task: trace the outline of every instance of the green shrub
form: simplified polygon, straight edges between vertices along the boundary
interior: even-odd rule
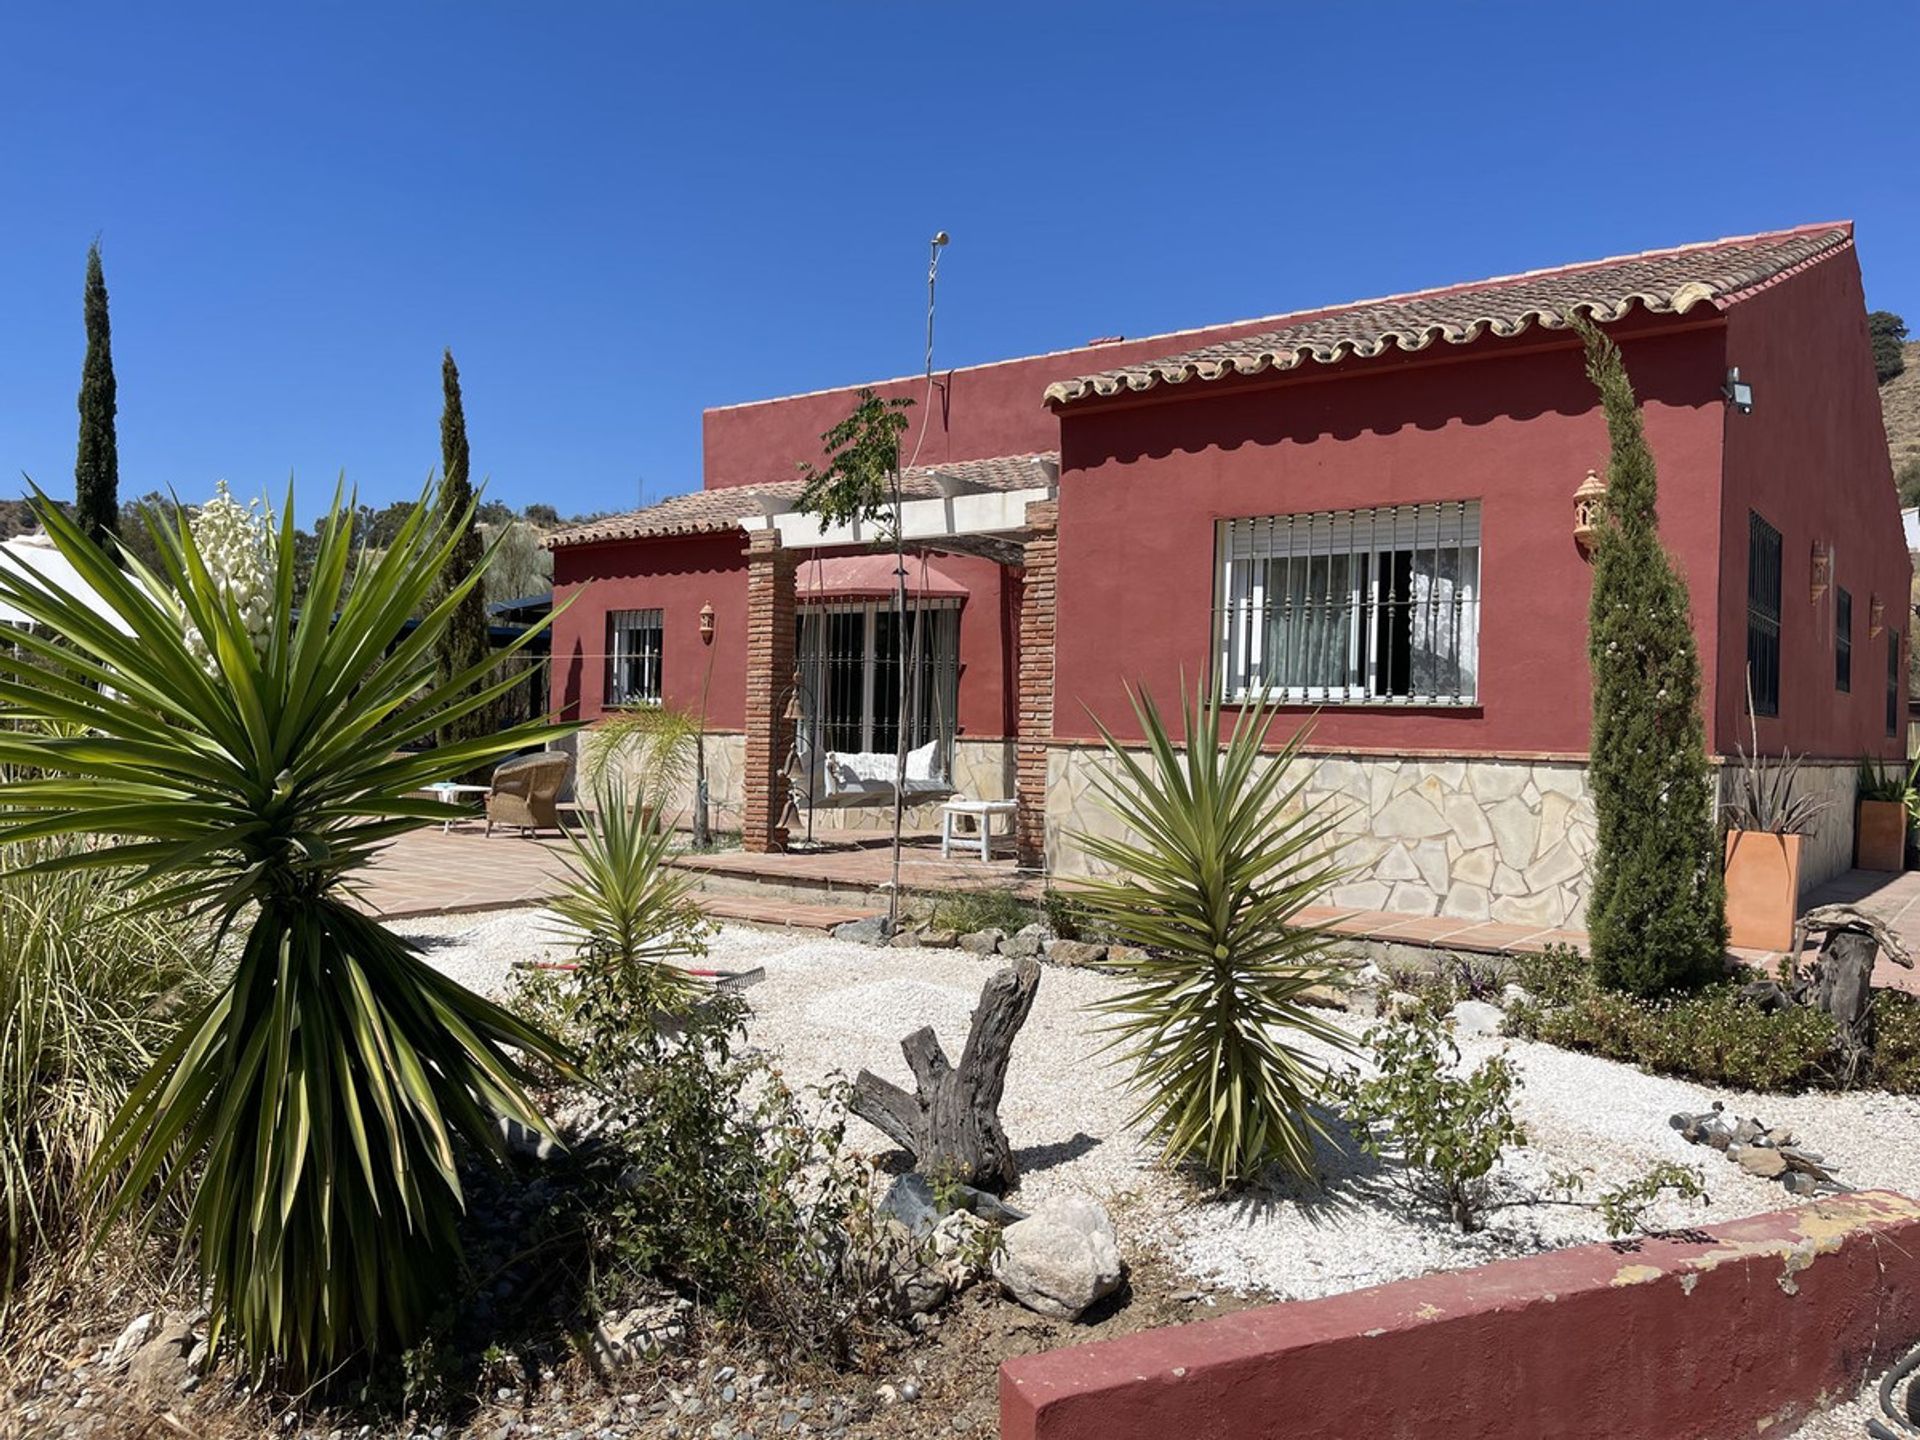
[[[986,929],[999,929],[1009,934],[1037,921],[1037,910],[1011,891],[1000,888],[948,892],[935,898],[931,919],[933,926],[963,934]]]
[[[1241,708],[1231,737],[1222,743],[1218,691],[1184,700],[1178,749],[1150,696],[1136,697],[1135,710],[1148,749],[1144,758],[1100,726],[1114,768],[1095,771],[1101,799],[1135,841],[1085,834],[1074,837],[1085,852],[1117,873],[1077,892],[1088,913],[1136,952],[1124,961],[1109,961],[1126,988],[1100,1005],[1115,1047],[1134,1066],[1135,1122],[1147,1124],[1171,1161],[1197,1160],[1223,1184],[1249,1180],[1270,1163],[1304,1177],[1314,1172],[1314,1137],[1321,1129],[1310,1108],[1325,1083],[1325,1067],[1298,1041],[1310,1038],[1340,1050],[1352,1047],[1348,1034],[1306,1003],[1306,993],[1343,973],[1333,956],[1334,936],[1296,920],[1342,873],[1330,853],[1337,812],[1304,794],[1307,767],[1295,765],[1307,730],[1302,729],[1270,756],[1264,749],[1274,715],[1262,701]]]
[[[1902,991],[1879,989],[1873,992],[1875,1040],[1871,1063],[1870,1078],[1873,1085],[1899,1094],[1920,1094],[1920,1000]]]
[[[214,1339],[232,1331],[255,1369],[276,1360],[295,1381],[365,1353],[406,1347],[458,1267],[461,1148],[499,1152],[499,1117],[545,1127],[524,1091],[523,1056],[567,1063],[553,1041],[435,971],[350,899],[353,874],[394,837],[448,816],[448,805],[412,797],[426,785],[548,739],[549,726],[527,726],[437,749],[408,750],[521,681],[494,679],[496,660],[443,680],[433,650],[479,570],[428,602],[466,521],[417,503],[384,553],[362,555],[349,585],[351,512],[339,494],[321,528],[305,603],[295,609],[293,496],[275,532],[223,494],[188,521],[147,520],[163,569],[109,561],[57,506],[36,495],[36,519],[119,623],[25,571],[0,571],[0,599],[36,622],[0,654],[0,708],[60,724],[60,733],[0,732],[0,763],[41,773],[7,788],[0,841],[17,845],[56,836],[100,837],[47,864],[63,870],[141,870],[154,887],[126,897],[156,911],[184,907],[242,936],[233,973],[162,1051],[111,1122],[89,1177],[111,1188],[101,1223],[175,1194],[186,1200],[185,1231],[207,1285]]]
[[[1585,1051],[1661,1073],[1737,1089],[1797,1091],[1833,1084],[1833,1023],[1824,1013],[1793,1005],[1769,1013],[1742,996],[1739,985],[1730,981],[1687,996],[1652,1001],[1601,988],[1578,953],[1562,948],[1518,961],[1520,983],[1534,998],[1508,1011],[1512,1033],[1569,1049]]]
[[[81,1175],[134,1083],[177,1033],[183,1019],[204,1004],[213,989],[212,943],[208,930],[176,914],[137,909],[128,897],[139,892],[130,873],[105,870],[45,872],[26,867],[71,856],[81,842],[64,838],[0,848],[0,1136],[0,1187],[5,1196],[6,1254],[0,1258],[0,1295],[9,1294],[25,1263],[87,1223],[93,1212]]]
[[[1459,1050],[1432,1011],[1423,1007],[1405,1020],[1369,1029],[1362,1041],[1373,1053],[1377,1074],[1369,1080],[1347,1077],[1340,1089],[1347,1119],[1362,1149],[1380,1159],[1395,1150],[1419,1190],[1443,1208],[1464,1233],[1480,1229],[1490,1200],[1490,1175],[1506,1147],[1524,1145],[1527,1139],[1510,1106],[1520,1077],[1503,1054],[1486,1058],[1469,1074],[1458,1073]]]

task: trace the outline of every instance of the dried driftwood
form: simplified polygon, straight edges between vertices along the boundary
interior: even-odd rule
[[[1011,1188],[1017,1177],[1011,1149],[998,1115],[1012,1044],[1030,1012],[1041,976],[1039,964],[1030,957],[992,975],[985,984],[958,1067],[951,1065],[932,1029],[927,1026],[906,1037],[900,1044],[917,1086],[914,1095],[864,1070],[857,1076],[849,1108],[908,1151],[920,1172],[996,1192]]]
[[[1895,963],[1911,969],[1914,964],[1903,943],[1881,917],[1850,905],[1829,905],[1810,910],[1796,925],[1796,957],[1807,939],[1817,932],[1823,937],[1813,962],[1799,977],[1794,996],[1802,1004],[1825,1012],[1835,1023],[1841,1083],[1851,1085],[1871,1058],[1874,1037],[1871,983],[1877,955],[1883,953]]]

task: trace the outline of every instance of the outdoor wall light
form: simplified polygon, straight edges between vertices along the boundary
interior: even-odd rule
[[[1817,604],[1825,597],[1831,585],[1833,566],[1833,548],[1824,541],[1815,539],[1812,546],[1810,598],[1812,603]]]
[[[1736,412],[1743,414],[1751,414],[1754,403],[1753,390],[1751,384],[1741,379],[1739,366],[1730,369],[1723,387],[1723,396]]]
[[[1877,639],[1885,632],[1885,609],[1883,600],[1876,594],[1871,600],[1870,613],[1869,638]]]
[[[711,644],[715,629],[715,611],[710,602],[703,605],[699,613],[699,632],[703,643]]]
[[[1591,468],[1575,492],[1574,523],[1574,538],[1583,556],[1590,557],[1600,529],[1602,508],[1607,492],[1607,483]]]

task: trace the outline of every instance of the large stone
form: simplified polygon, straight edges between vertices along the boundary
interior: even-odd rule
[[[1539,860],[1524,871],[1524,878],[1529,891],[1540,891],[1579,877],[1585,873],[1584,863],[1568,844],[1562,843],[1554,846]]]
[[[128,1370],[128,1379],[135,1392],[151,1400],[176,1396],[191,1372],[188,1357],[197,1342],[192,1329],[184,1318],[173,1317],[160,1324],[133,1354]]]
[[[1457,791],[1461,789],[1466,773],[1465,762],[1453,761],[1426,762],[1423,768],[1428,778],[1437,782],[1446,791]]]
[[[1495,850],[1490,846],[1470,851],[1453,862],[1451,873],[1455,882],[1482,887],[1490,886],[1494,878],[1497,861]]]
[[[1393,886],[1384,907],[1387,911],[1416,916],[1431,916],[1435,911],[1439,898],[1421,882],[1404,882]]]
[[[1004,931],[996,928],[989,928],[964,934],[957,939],[959,947],[972,953],[986,955],[995,954],[1006,937]]]
[[[1376,881],[1369,880],[1334,886],[1329,893],[1328,900],[1332,905],[1361,910],[1379,910],[1385,907],[1390,892],[1388,884]]]
[[[1532,766],[1531,779],[1543,794],[1554,793],[1576,800],[1586,795],[1586,771],[1584,766],[1542,763]]]
[[[1412,858],[1419,871],[1419,878],[1435,893],[1445,892],[1449,883],[1449,865],[1445,846],[1441,841],[1425,840],[1418,843],[1412,847]]]
[[[1052,932],[1044,925],[1034,923],[1023,927],[1001,944],[1000,953],[1013,958],[1027,958],[1039,956],[1047,942],[1052,938]]]
[[[1559,926],[1564,921],[1567,907],[1560,891],[1556,888],[1536,895],[1495,897],[1491,907],[1492,920],[1501,922],[1550,928]]]
[[[1503,861],[1514,869],[1522,869],[1532,861],[1539,824],[1537,815],[1519,798],[1508,798],[1490,806],[1487,812],[1487,818],[1493,832],[1494,840]]]
[[[1448,833],[1448,824],[1441,812],[1425,797],[1411,791],[1395,796],[1375,818],[1372,827],[1375,834],[1397,838],[1438,838]]]
[[[1421,879],[1421,874],[1406,846],[1396,845],[1389,849],[1372,871],[1376,879],[1389,882],[1412,881]]]
[[[1046,945],[1046,959],[1055,964],[1068,967],[1081,967],[1099,964],[1106,956],[1106,947],[1095,943],[1071,940],[1055,940]]]
[[[1030,1217],[1005,1228],[992,1266],[995,1277],[1012,1299],[1044,1316],[1074,1320],[1096,1302],[1119,1288],[1124,1272],[1111,1219],[1099,1204],[1082,1196],[1063,1196],[1046,1202]]]
[[[1379,761],[1368,766],[1368,801],[1369,813],[1376,815],[1385,808],[1393,792],[1393,786],[1398,774],[1400,761]]]
[[[1456,1032],[1463,1036],[1498,1036],[1504,1025],[1504,1014],[1498,1006],[1483,1001],[1465,1000],[1453,1005],[1448,1017]]]
[[[1473,765],[1469,774],[1469,787],[1476,798],[1486,805],[1518,796],[1529,781],[1527,765],[1509,762],[1480,762]]]
[[[1441,905],[1441,914],[1448,917],[1483,921],[1490,918],[1491,898],[1487,889],[1482,886],[1456,881],[1446,892]]]
[[[881,945],[888,942],[887,919],[883,916],[873,916],[843,923],[834,927],[831,933],[832,939],[870,945]]]
[[[1536,857],[1564,840],[1573,822],[1574,802],[1563,795],[1548,793],[1542,796],[1539,809],[1541,823],[1536,848]]]
[[[1521,872],[1501,862],[1496,867],[1491,887],[1494,896],[1522,896],[1530,893]]]
[[[1444,807],[1445,817],[1453,832],[1469,851],[1480,849],[1493,843],[1493,835],[1480,803],[1469,795],[1458,794],[1447,797]]]
[[[1369,799],[1368,778],[1364,767],[1353,761],[1328,759],[1315,766],[1306,788],[1311,792],[1326,792],[1337,793],[1364,805]]]

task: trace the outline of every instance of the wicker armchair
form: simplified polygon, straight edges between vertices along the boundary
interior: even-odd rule
[[[491,835],[494,824],[521,828],[522,834],[544,828],[560,829],[556,803],[570,773],[572,760],[567,754],[552,751],[519,757],[500,764],[494,772],[485,804],[487,835]]]

